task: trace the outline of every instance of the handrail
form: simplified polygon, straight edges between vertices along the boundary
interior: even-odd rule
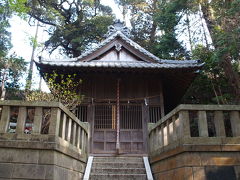
[[[185,140],[189,139],[188,143],[197,144],[202,142],[201,138],[205,138],[204,140],[210,143],[215,143],[210,139],[215,138],[237,137],[240,136],[240,105],[200,105],[182,104],[177,107],[165,116],[155,124],[149,124],[149,146],[150,152],[156,151],[158,149],[162,150],[166,147],[170,145],[177,146],[177,144],[181,143]],[[198,142],[197,137],[199,140]]]
[[[82,122],[71,112],[64,106],[59,102],[38,102],[16,101],[0,101],[1,112],[0,129],[0,133],[9,133],[22,134],[26,133],[26,128],[33,128],[27,133],[37,135],[43,135],[47,134],[56,136],[80,150],[79,152],[87,154],[88,148],[88,142],[89,130],[88,123]],[[11,122],[13,115],[18,117],[15,122]],[[18,108],[17,112],[12,112],[14,108]],[[11,126],[16,126],[10,131]],[[31,120],[32,121],[28,122],[31,114]],[[32,111],[29,115],[29,108]],[[43,133],[43,128],[46,130]]]
[[[157,122],[150,127],[149,132],[167,120],[175,114],[181,110],[192,110],[213,111],[217,110],[222,111],[229,111],[233,110],[240,111],[240,105],[211,105],[193,104],[181,104],[176,107],[176,108],[171,111]]]

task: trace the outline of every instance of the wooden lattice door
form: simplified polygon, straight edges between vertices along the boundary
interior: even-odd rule
[[[94,122],[93,126],[92,151],[93,153],[116,154],[117,132],[117,120],[116,116],[117,110],[117,106],[114,104],[107,104],[103,105],[95,105]],[[120,129],[119,133],[120,149],[120,153],[130,153],[128,154],[137,153],[144,153],[145,149],[143,128],[142,107],[141,105],[120,105]]]

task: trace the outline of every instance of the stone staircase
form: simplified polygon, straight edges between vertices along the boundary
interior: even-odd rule
[[[90,180],[146,180],[147,178],[146,172],[144,164],[143,159],[142,157],[94,157],[92,167],[90,174]]]

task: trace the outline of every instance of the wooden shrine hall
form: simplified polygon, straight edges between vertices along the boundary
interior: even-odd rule
[[[164,115],[176,107],[192,81],[203,64],[197,60],[166,60],[160,59],[149,52],[130,39],[130,34],[128,29],[122,23],[118,22],[110,26],[105,40],[94,48],[78,57],[61,60],[50,61],[42,59],[36,64],[41,74],[56,72],[59,74],[76,74],[82,81],[81,87],[78,92],[86,97],[76,110],[76,115],[82,122],[89,122],[91,128],[90,143],[90,153],[95,155],[100,154],[108,155],[117,154],[147,154],[147,144],[148,136],[147,123],[154,123],[161,119]]]

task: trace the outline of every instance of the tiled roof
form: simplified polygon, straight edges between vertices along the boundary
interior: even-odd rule
[[[200,68],[204,64],[197,60],[164,60],[157,57],[133,41],[128,37],[129,33],[125,27],[118,23],[118,24],[114,26],[110,26],[107,34],[107,38],[94,48],[88,51],[84,52],[81,56],[74,58],[64,59],[66,60],[48,61],[42,60],[35,63],[38,65],[56,66],[69,67],[87,67],[92,68],[90,67],[119,68],[136,68],[161,69],[166,68],[164,69],[183,68]],[[106,45],[118,37],[120,37],[125,43],[129,45],[136,50],[150,59],[152,61],[117,61],[113,59],[108,61],[91,59],[86,61],[86,57],[92,54]]]
[[[198,63],[198,61],[191,60],[187,61],[172,61],[166,62],[169,60],[165,60],[167,61],[163,63],[157,62],[159,63],[152,63],[139,61],[139,62],[116,61],[93,61],[85,62],[81,62],[57,61],[44,61],[36,64],[40,64],[52,66],[72,67],[99,67],[108,68],[106,67],[113,68],[133,68],[160,69],[182,68],[194,68],[200,67],[204,64],[200,63]]]

